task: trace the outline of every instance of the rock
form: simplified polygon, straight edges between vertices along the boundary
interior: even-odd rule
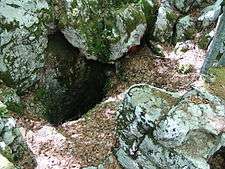
[[[225,31],[224,33],[225,25],[225,8],[223,8],[223,13],[220,17],[218,21],[218,23],[216,33],[213,39],[208,48],[208,52],[207,53],[206,58],[202,67],[201,72],[205,74],[206,72],[207,74],[208,69],[211,67],[221,66],[225,66],[225,47],[224,43],[225,39]]]
[[[225,142],[224,126],[225,124],[225,107],[224,102],[217,97],[210,94],[206,91],[197,89],[193,89],[182,96],[180,96],[175,93],[170,93],[164,90],[142,84],[144,85],[133,85],[128,91],[123,102],[123,106],[119,112],[118,121],[119,128],[118,126],[119,141],[120,145],[116,152],[117,159],[124,168],[147,168],[152,169],[159,168],[178,169],[186,167],[192,169],[209,169],[210,167],[207,161],[218,150],[224,146]]]
[[[183,13],[187,13],[188,11],[194,7],[199,6],[201,4],[202,0],[171,0],[174,5],[177,9]]]
[[[9,144],[13,143],[14,140],[16,136],[13,135],[12,131],[8,130],[10,131],[4,132],[3,137],[3,141],[4,141],[6,145],[11,145]]]
[[[193,18],[191,18],[188,14],[187,16],[180,18],[177,24],[176,25],[176,42],[180,41],[193,39],[195,37],[195,33],[197,32],[194,25],[195,24]]]
[[[1,160],[0,167],[2,169],[15,169],[15,166],[6,158],[1,154],[0,155],[0,162]]]
[[[16,125],[16,121],[7,114],[7,108],[1,101],[0,103],[0,155],[2,155],[8,159],[10,161],[17,167],[21,167],[28,168],[35,166],[35,161],[31,153],[23,139],[23,138]],[[1,165],[0,163],[0,167],[1,169]]]
[[[176,12],[170,5],[167,0],[166,2],[161,3],[161,5],[158,11],[157,20],[155,24],[154,37],[158,40],[163,43],[163,42],[168,41],[166,42],[170,42],[172,41],[173,31],[174,26],[177,20],[179,15]]]
[[[202,12],[201,16],[197,19],[202,22],[203,27],[207,27],[208,26],[212,23],[216,21],[221,13],[222,9],[221,5],[223,1],[224,0],[217,0],[214,4],[209,6],[202,10]]]
[[[124,53],[128,52],[131,47],[139,45],[142,37],[146,29],[147,24],[146,22],[145,15],[142,9],[142,4],[135,1],[125,2],[113,2],[104,0],[104,1],[94,1],[87,0],[83,1],[79,0],[75,0],[71,1],[67,0],[66,2],[67,6],[67,21],[61,26],[62,31],[67,39],[72,45],[81,49],[88,59],[99,60],[105,62],[110,62],[122,57]],[[144,5],[153,6],[155,4],[151,1],[145,1]]]
[[[47,29],[45,24],[50,17],[50,10],[47,2],[42,0],[37,0],[33,1],[29,0],[20,0],[16,1],[10,0],[5,0],[0,2],[0,27],[1,29],[0,34],[1,40],[0,49],[1,53],[0,58],[0,78],[8,85],[16,87],[18,90],[22,91],[33,84],[37,79],[37,73],[38,69],[42,68],[44,64],[44,51],[47,46],[48,39],[47,38]]]
[[[182,74],[186,74],[191,72],[192,70],[193,72],[193,66],[190,64],[179,64],[178,66],[178,70],[177,71]]]
[[[22,113],[23,112],[23,108],[20,98],[17,94],[15,89],[10,88],[4,85],[0,85],[0,100],[6,105],[8,110],[18,113]]]

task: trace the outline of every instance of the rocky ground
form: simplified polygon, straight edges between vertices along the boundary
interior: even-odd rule
[[[139,83],[146,83],[173,91],[178,91],[182,93],[190,89],[192,85],[198,81],[201,64],[203,63],[205,51],[197,48],[194,51],[193,45],[185,52],[189,52],[196,60],[191,60],[187,63],[183,62],[189,55],[184,52],[180,52],[177,58],[173,58],[174,54],[174,51],[167,53],[167,58],[152,58],[152,54],[147,47],[142,48],[121,60],[119,64],[118,73],[120,76],[116,77],[113,73],[111,82],[108,87],[108,92],[103,102],[95,107],[80,119],[76,121],[70,121],[56,127],[44,120],[36,117],[30,118],[32,116],[32,112],[24,117],[15,117],[22,133],[31,150],[34,154],[37,161],[37,169],[50,168],[48,169],[63,168],[74,169],[82,167],[96,166],[103,162],[107,157],[112,156],[113,160],[104,165],[108,169],[114,169],[121,168],[114,156],[112,150],[117,146],[116,129],[116,112],[124,97],[123,94],[131,85]],[[184,65],[191,65],[192,68],[186,72],[180,72],[184,70],[179,70],[179,61]],[[190,43],[188,40],[187,44],[188,48]]]

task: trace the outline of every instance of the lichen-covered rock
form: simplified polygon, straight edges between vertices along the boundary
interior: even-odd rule
[[[223,8],[223,13],[219,18],[218,24],[217,28],[216,33],[212,41],[209,46],[207,56],[206,54],[206,58],[202,67],[202,73],[207,73],[208,69],[211,67],[221,66],[225,66],[225,43],[224,45],[225,37],[225,8]]]
[[[225,136],[224,132],[225,120],[225,103],[217,97],[212,95],[205,91],[197,89],[193,89],[182,96],[177,95],[176,93],[170,93],[160,89],[147,85],[135,85],[130,88],[126,95],[120,113],[119,111],[118,122],[119,126],[118,129],[120,145],[116,152],[117,158],[122,166],[127,169],[132,168],[136,169],[143,168],[155,169],[159,168],[178,169],[182,168],[197,169],[210,169],[209,165],[207,161],[211,156],[225,144]]]
[[[14,164],[15,166],[23,168],[30,168],[34,166],[35,166],[35,162],[31,153],[23,139],[18,127],[16,125],[16,121],[12,118],[7,116],[7,108],[0,100],[0,154],[1,158],[7,162],[7,160],[8,160]],[[2,168],[4,165],[0,164],[0,169],[2,165],[3,165]],[[2,155],[3,156],[5,157],[3,159]],[[12,166],[14,165],[10,165],[8,166]]]
[[[161,42],[166,42],[164,41],[170,42],[172,41],[173,31],[174,26],[179,16],[176,12],[171,6],[168,1],[164,1],[166,2],[162,2],[160,7],[158,11],[157,20],[155,24],[154,37]]]
[[[216,21],[221,13],[222,9],[221,5],[223,1],[224,0],[217,0],[214,4],[209,6],[202,10],[202,12],[201,16],[197,19],[202,22],[203,27],[209,26],[212,23]]]
[[[191,16],[187,15],[187,16],[180,18],[177,24],[176,25],[176,41],[180,41],[193,39],[196,32],[196,30],[194,20]]]
[[[139,2],[134,0],[126,1],[111,1],[103,0],[105,1],[95,0],[96,1],[88,0],[83,1],[79,0],[75,0],[71,1],[67,0],[66,7],[67,5],[67,16],[63,26],[61,23],[62,31],[69,42],[83,51],[88,59],[92,59],[107,62],[113,61],[121,57],[125,53],[133,46],[139,45],[142,37],[146,29],[147,25],[145,15],[143,9],[146,5],[150,6],[154,6],[154,3],[151,1],[147,1],[143,4]]]
[[[43,67],[44,61],[44,51],[47,46],[47,31],[45,23],[50,17],[50,10],[49,6],[47,2],[43,0],[20,0],[16,1],[10,0],[0,1],[0,29],[1,27],[0,36],[1,40],[0,45],[0,77],[7,85],[16,86],[19,90],[23,90],[32,85],[37,78],[37,72],[39,68]]]

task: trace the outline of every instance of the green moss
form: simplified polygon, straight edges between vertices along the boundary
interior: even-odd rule
[[[6,72],[0,72],[0,78],[6,85],[11,87],[15,87],[15,83],[11,76],[9,72],[8,71]]]
[[[8,110],[9,110],[18,114],[22,114],[24,112],[24,108],[22,104],[16,103],[10,102],[12,103],[6,103]]]
[[[0,117],[1,117],[7,114],[8,112],[6,105],[4,105],[0,100]]]
[[[34,101],[39,101],[45,98],[47,94],[47,90],[43,88],[40,88],[36,90],[34,99],[36,100]]]
[[[174,23],[177,19],[178,17],[174,11],[172,12],[166,12],[166,19],[170,22]]]
[[[11,148],[8,146],[6,146],[5,149],[0,151],[1,154],[5,157],[11,162],[14,162],[14,159]]]
[[[141,23],[144,23],[146,19],[145,20],[145,16],[144,13],[140,12],[139,6],[135,5],[130,5],[127,7],[126,5],[123,9],[122,7],[118,12],[118,16],[121,13],[127,14],[123,11],[129,12],[129,15],[131,15],[131,19],[130,17],[126,17],[125,15],[121,16],[121,17],[123,20],[125,28],[127,33],[130,34],[136,27],[138,25]]]
[[[184,35],[186,40],[190,40],[195,38],[195,33],[196,35],[197,31],[195,28],[191,28],[187,29],[184,33]]]
[[[209,42],[209,36],[205,36],[201,37],[201,39],[199,39],[198,43],[198,47],[202,49],[207,49]]]
[[[225,67],[212,67],[208,70],[207,74],[212,76],[213,78],[213,79],[209,84],[208,82],[207,88],[214,94],[222,98],[223,99],[225,99],[225,92],[224,94],[225,88]]]

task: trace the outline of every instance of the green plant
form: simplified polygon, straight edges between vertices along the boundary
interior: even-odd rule
[[[5,106],[0,100],[0,117],[1,117],[7,114],[8,112],[6,104]]]

